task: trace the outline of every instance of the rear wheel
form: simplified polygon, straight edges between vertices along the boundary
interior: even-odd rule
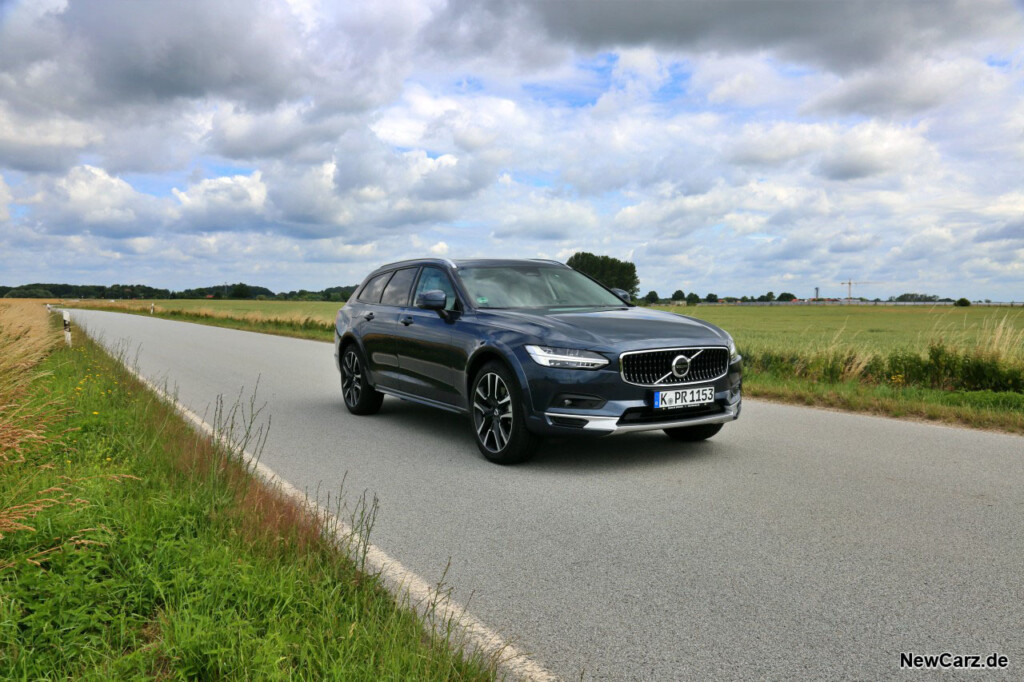
[[[346,407],[352,414],[361,415],[368,415],[376,413],[380,409],[383,399],[383,395],[377,391],[369,384],[365,370],[365,363],[357,346],[350,344],[342,350],[341,369],[341,385],[342,393]]]
[[[482,454],[490,461],[501,464],[514,464],[529,460],[539,444],[541,438],[527,430],[521,391],[510,371],[501,363],[489,362],[478,372],[473,381],[471,393],[472,407],[472,419],[476,443]]]
[[[720,423],[716,424],[705,424],[693,426],[664,429],[665,434],[674,440],[688,442],[695,442],[705,440],[714,436],[722,429],[723,424]]]

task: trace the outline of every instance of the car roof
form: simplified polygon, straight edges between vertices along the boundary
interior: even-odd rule
[[[373,273],[389,270],[398,267],[406,267],[425,264],[433,264],[446,265],[455,270],[465,267],[493,267],[523,265],[529,265],[568,268],[568,266],[560,262],[546,259],[462,259],[454,260],[443,258],[434,258],[430,257],[405,260],[386,264],[375,269]]]

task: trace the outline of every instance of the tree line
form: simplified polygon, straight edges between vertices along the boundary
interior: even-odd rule
[[[115,284],[110,286],[38,283],[14,287],[0,286],[0,297],[13,298],[146,299],[252,299],[265,300],[346,301],[359,285],[329,287],[320,291],[300,290],[276,293],[264,287],[244,283],[226,284],[175,291],[138,284],[129,285]],[[639,294],[639,281],[635,263],[604,255],[598,255],[587,252],[577,252],[566,261],[567,265],[587,275],[608,287],[623,290],[639,303],[685,303],[691,306],[701,303],[735,302],[788,302],[798,299],[792,292],[783,292],[776,296],[772,290],[760,295],[728,296],[720,298],[716,293],[708,293],[702,296],[693,291],[686,293],[680,289],[675,290],[670,298],[664,299],[653,289],[641,298]],[[928,294],[905,293],[898,296],[889,296],[888,302],[951,302],[961,306],[971,304],[966,298],[955,300]]]
[[[7,298],[109,299],[236,299],[326,301],[344,301],[355,291],[357,285],[331,287],[318,291],[301,290],[276,293],[267,288],[244,283],[226,284],[175,291],[138,284],[90,285],[79,285],[56,283],[34,283],[16,287],[0,286],[0,297]]]

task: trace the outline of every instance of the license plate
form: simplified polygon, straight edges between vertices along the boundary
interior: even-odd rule
[[[653,403],[655,409],[663,409],[687,407],[708,404],[715,401],[715,391],[713,387],[698,388],[658,391],[654,393]]]

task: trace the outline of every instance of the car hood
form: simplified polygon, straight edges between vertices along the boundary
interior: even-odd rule
[[[728,343],[728,335],[715,325],[696,319],[663,311],[636,307],[630,308],[567,312],[494,310],[480,311],[489,318],[489,322],[535,337],[532,342],[557,346],[579,347],[608,352],[701,344],[724,345]]]

